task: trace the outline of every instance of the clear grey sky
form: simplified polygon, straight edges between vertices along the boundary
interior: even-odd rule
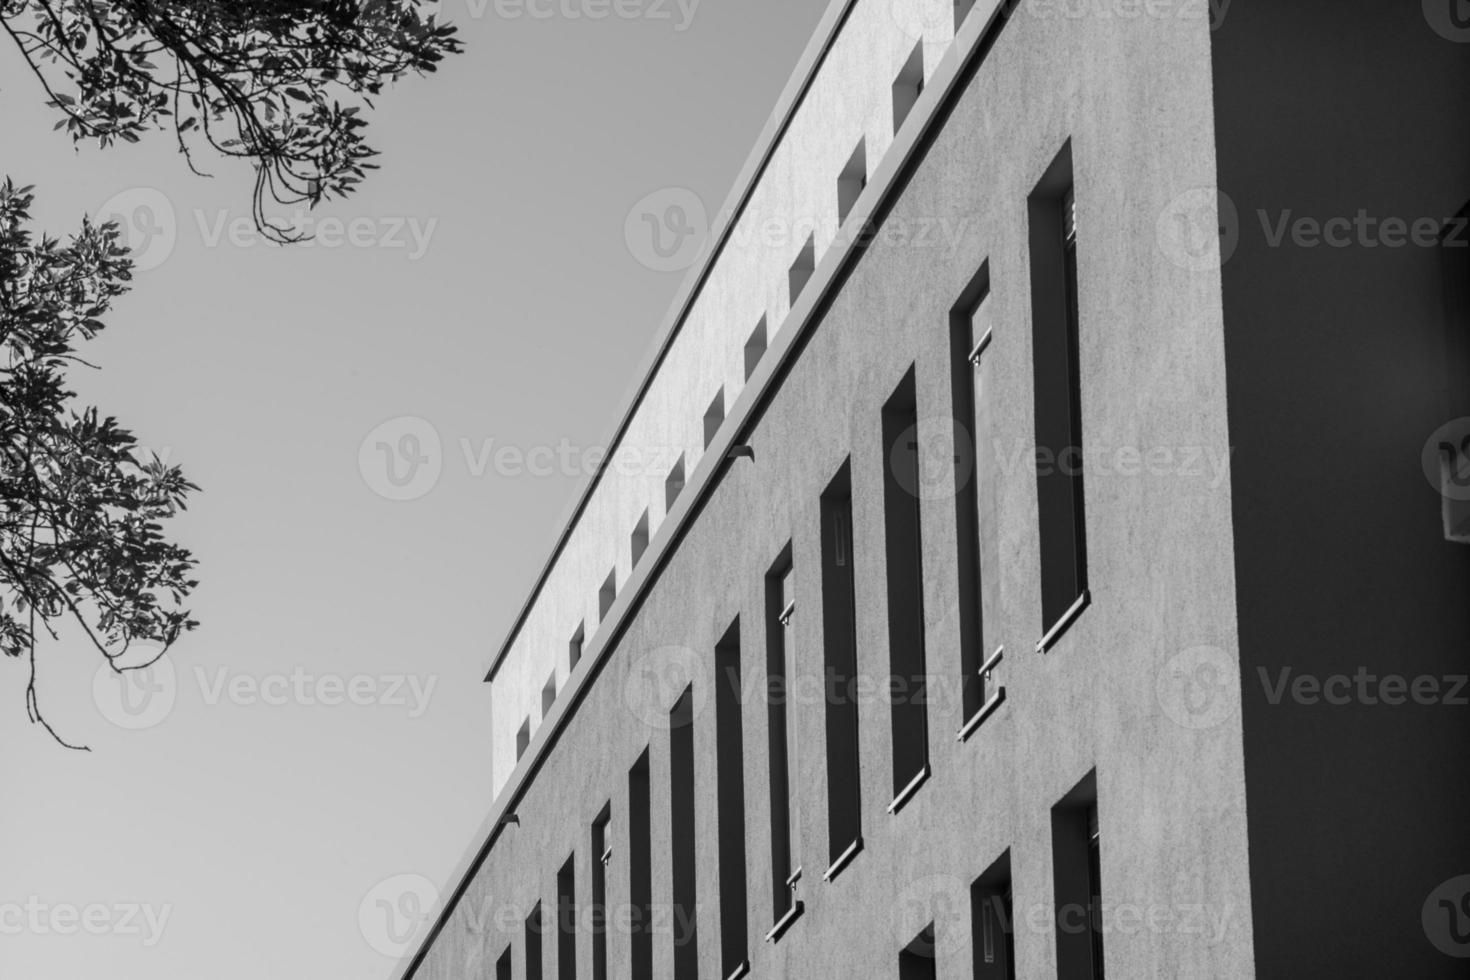
[[[41,693],[53,724],[95,751],[70,754],[24,721],[24,665],[0,663],[0,976],[40,980],[235,980],[387,977],[395,961],[372,947],[384,937],[358,915],[382,880],[417,874],[442,887],[490,805],[488,693],[479,680],[583,482],[584,452],[605,442],[682,274],[652,271],[633,257],[623,232],[633,204],[660,188],[687,187],[718,209],[827,3],[820,0],[622,0],[634,18],[573,16],[611,8],[598,0],[445,0],[469,50],[432,78],[408,82],[382,101],[371,127],[383,164],[355,198],[324,210],[346,223],[313,246],[279,250],[248,236],[248,175],[219,166],[213,181],[190,175],[165,134],[136,147],[73,150],[9,44],[0,50],[0,173],[38,186],[37,216],[48,231],[65,234],[112,199],[147,229],[146,265],[87,356],[103,369],[75,379],[85,400],[116,416],[205,488],[173,531],[202,561],[194,608],[204,626],[182,642],[142,693],[94,683],[98,659],[72,637],[42,650]],[[441,442],[432,490],[405,501],[372,465],[378,426],[401,415],[425,419]],[[553,475],[516,454],[554,450]]]

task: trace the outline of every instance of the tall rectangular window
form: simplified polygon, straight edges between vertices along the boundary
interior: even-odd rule
[[[855,608],[854,547],[850,461],[845,462],[820,498],[822,565],[826,733],[830,865],[823,879],[830,880],[862,849],[861,824],[859,719],[857,695],[856,612]]]
[[[993,355],[987,355],[994,337],[988,262],[967,287],[950,315],[950,347],[952,410],[955,422],[954,477],[958,554],[959,628],[962,702],[968,733],[971,724],[982,720],[986,709],[998,703],[1003,689],[991,682],[1000,654],[998,631],[1000,597],[999,528],[992,477],[998,470],[995,460],[997,434],[992,397],[994,388]]]
[[[1086,777],[1052,809],[1052,835],[1058,971],[1058,980],[1104,980],[1100,848],[1095,771]]]
[[[682,980],[696,978],[698,971],[697,927],[696,909],[697,895],[697,851],[695,833],[696,809],[695,784],[695,759],[692,687],[686,687],[670,711],[670,822],[675,976]]]
[[[891,709],[894,799],[889,811],[897,810],[929,774],[920,498],[921,474],[915,372],[912,366],[881,410],[884,455],[884,501],[890,669],[889,690]]]
[[[770,809],[774,926],[767,938],[774,939],[800,913],[801,903],[796,900],[796,889],[802,872],[796,857],[800,839],[799,810],[792,799],[791,786],[797,771],[797,741],[790,693],[797,680],[796,648],[792,626],[796,608],[791,548],[788,542],[765,579],[767,706],[769,738]]]
[[[646,748],[629,773],[629,880],[631,972],[634,977],[648,977],[653,975],[652,873],[651,868],[651,793],[648,750]]]
[[[723,977],[728,977],[747,964],[747,885],[742,689],[740,629],[738,620],[728,628],[715,650],[716,682],[717,789],[721,942],[721,969]]]
[[[1083,479],[1083,450],[1077,248],[1071,143],[1055,159],[1028,201],[1032,293],[1036,464],[1040,539],[1043,636],[1037,650],[1049,648],[1088,602]]]
[[[935,940],[934,927],[931,923],[900,952],[899,961],[899,980],[937,980],[937,964],[935,954]]]
[[[526,956],[526,980],[542,980],[543,974],[542,946],[543,924],[541,903],[537,902],[526,920],[524,928]]]
[[[577,914],[575,895],[575,853],[569,857],[557,874],[557,973],[559,980],[577,980],[576,954],[577,940],[576,930]]]
[[[513,980],[512,948],[508,945],[503,951],[496,963],[496,980]]]
[[[971,909],[974,950],[974,980],[1016,980],[1014,942],[1014,906],[1011,881],[1010,854],[1008,850],[971,886]]]
[[[609,803],[592,823],[591,834],[592,873],[591,878],[591,900],[592,980],[608,980],[607,950],[607,868],[611,858],[611,804]]]

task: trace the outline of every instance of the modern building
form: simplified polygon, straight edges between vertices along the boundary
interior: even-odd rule
[[[590,484],[490,669],[497,801],[423,944],[402,967],[407,978],[1035,978],[1458,977],[1470,975],[1470,527],[1465,523],[1470,404],[1470,23],[1453,0],[1358,4],[1313,0],[834,0],[678,297],[602,471]]]

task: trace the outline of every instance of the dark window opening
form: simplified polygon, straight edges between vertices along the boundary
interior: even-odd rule
[[[508,945],[503,951],[496,964],[496,980],[513,980],[512,948]]]
[[[791,782],[797,771],[797,744],[789,693],[796,680],[796,650],[791,623],[795,610],[794,576],[791,560],[791,547],[788,543],[766,577],[766,639],[767,707],[769,734],[769,756],[772,871],[774,922],[779,923],[795,909],[795,892],[800,870],[794,857],[799,840],[798,813],[791,796]]]
[[[526,956],[526,969],[525,973],[527,980],[542,980],[543,973],[542,946],[543,925],[541,904],[537,902],[526,920],[524,928]]]
[[[709,405],[703,418],[703,446],[706,450],[713,443],[725,417],[724,392],[722,388]]]
[[[921,467],[915,373],[912,366],[884,406],[881,414],[884,451],[884,499],[890,671],[889,690],[891,708],[894,800],[897,805],[928,772],[927,700],[920,502]]]
[[[672,467],[665,481],[665,512],[672,510],[675,502],[685,485],[685,475],[684,458],[682,453]]]
[[[849,214],[866,186],[867,180],[867,168],[865,139],[860,139],[852,155],[841,171],[838,181],[838,211],[839,225],[845,222]]]
[[[934,925],[930,924],[899,954],[899,980],[937,980],[937,963],[935,955],[935,942]]]
[[[517,733],[516,740],[516,758],[517,762],[523,757],[529,746],[531,734],[530,720],[528,716],[524,721]]]
[[[592,974],[593,980],[608,980],[607,948],[607,866],[611,857],[611,804],[609,803],[593,822],[591,833],[592,872],[591,877],[591,898]]]
[[[577,915],[575,897],[575,855],[569,856],[557,875],[557,917],[558,927],[557,950],[557,973],[559,980],[577,980],[576,955],[576,933]]]
[[[746,875],[744,763],[740,629],[738,619],[716,646],[716,686],[717,788],[721,946],[721,974],[728,978],[747,961],[747,886]]]
[[[651,794],[648,750],[646,748],[629,773],[629,926],[632,975],[636,977],[651,977],[653,973],[653,949],[651,844]]]
[[[974,980],[1016,980],[1014,940],[1014,908],[1009,850],[983,873],[971,887],[971,910],[974,951]]]
[[[585,638],[585,624],[579,624],[576,631],[569,642],[568,656],[569,664],[569,670],[577,665],[582,657]]]
[[[767,317],[763,315],[744,346],[744,377],[747,382],[755,372],[768,346],[768,336]]]
[[[1052,809],[1053,872],[1056,907],[1058,980],[1104,980],[1103,936],[1099,834],[1095,773],[1090,773]]]
[[[557,697],[557,679],[554,671],[543,686],[541,700],[541,712],[543,720],[549,715]]]
[[[919,98],[924,85],[923,43],[921,40],[915,47],[896,78],[892,86],[893,130],[897,134]]]
[[[610,610],[615,601],[617,593],[616,576],[616,570],[611,570],[608,574],[599,591],[599,622],[605,621]]]
[[[857,673],[852,501],[850,462],[844,463],[821,497],[822,581],[825,674],[826,732],[830,868],[824,877],[831,879],[861,847],[861,824],[859,716],[856,688]]]
[[[814,234],[808,238],[791,267],[788,275],[789,297],[793,307],[815,271],[815,247]]]
[[[954,471],[958,559],[959,622],[963,709],[966,719],[974,719],[1000,690],[993,690],[985,668],[998,652],[999,586],[999,525],[991,476],[997,471],[994,461],[997,434],[992,397],[994,383],[993,358],[985,356],[993,340],[992,302],[987,262],[961,296],[950,316],[950,345],[952,408],[955,424]]]
[[[697,977],[698,963],[696,907],[697,895],[696,870],[697,866],[694,727],[693,718],[692,687],[686,687],[670,711],[670,820],[675,976],[681,980]]]
[[[649,515],[646,508],[638,520],[630,537],[630,552],[631,560],[630,567],[636,567],[638,563],[646,551],[649,543]]]
[[[1054,161],[1028,201],[1032,291],[1036,458],[1041,566],[1043,638],[1040,648],[1046,650],[1087,603],[1087,582],[1083,474],[1083,450],[1076,228],[1070,143]]]

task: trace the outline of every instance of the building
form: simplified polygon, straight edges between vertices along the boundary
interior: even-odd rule
[[[1470,558],[1462,505],[1470,394],[1470,134],[1470,29],[1453,2],[1346,4],[1315,0],[834,0],[683,290],[613,445],[491,668],[496,805],[425,941],[401,972],[417,980],[534,978],[1103,977],[1273,978],[1470,976],[1470,691]]]

